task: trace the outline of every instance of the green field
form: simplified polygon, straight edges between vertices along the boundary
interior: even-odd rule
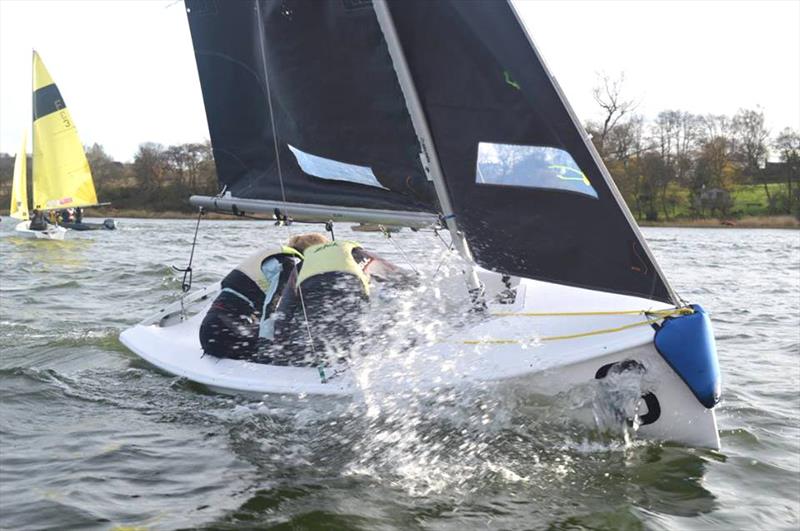
[[[768,183],[770,195],[777,206],[776,209],[771,210],[767,194],[762,184],[744,184],[734,185],[731,191],[731,197],[733,204],[726,217],[736,219],[747,217],[767,217],[785,215],[785,203],[788,189],[784,183]],[[668,219],[665,219],[663,207],[658,208],[659,222],[674,220],[687,220],[697,218],[690,206],[692,201],[690,191],[686,188],[671,184],[668,191],[669,200]],[[712,217],[712,213],[708,212],[707,216]],[[629,205],[633,206],[633,202],[629,201]],[[714,212],[713,217],[719,214]]]
[[[736,216],[758,216],[769,215],[769,204],[764,186],[760,185],[737,185],[732,192],[732,196],[734,203],[732,210],[732,214]],[[771,197],[786,196],[786,185],[783,183],[770,183],[768,185]]]

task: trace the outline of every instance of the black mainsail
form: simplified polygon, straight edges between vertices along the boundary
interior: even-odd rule
[[[611,179],[510,6],[506,1],[392,0],[373,6],[370,0],[254,0],[246,2],[186,0],[220,183],[237,199],[407,212],[441,213],[440,204],[448,205],[479,266],[511,275],[677,303]],[[435,157],[445,188],[438,202],[419,157]],[[407,83],[412,85],[420,107],[409,116]],[[408,71],[397,70],[397,53],[403,54]],[[425,122],[425,135],[419,131],[420,115]],[[379,25],[375,7],[383,14]]]
[[[322,205],[435,213],[438,209],[434,192],[421,167],[419,146],[379,27],[370,4],[357,0],[322,2],[296,1],[242,1],[186,0],[186,4],[220,184],[236,198]]]

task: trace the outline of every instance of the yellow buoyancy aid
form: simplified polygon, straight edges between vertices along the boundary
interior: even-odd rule
[[[262,263],[270,257],[283,254],[298,258],[302,260],[303,256],[300,252],[289,246],[282,246],[278,248],[268,248],[257,252],[251,255],[235,268],[243,273],[257,284],[264,292],[267,288],[267,281],[262,272],[261,267]]]
[[[342,272],[354,275],[361,280],[365,294],[369,295],[369,277],[356,262],[352,254],[353,249],[362,247],[357,242],[340,240],[311,246],[305,249],[303,265],[297,280],[297,285],[300,286],[304,280],[316,275],[333,272]]]

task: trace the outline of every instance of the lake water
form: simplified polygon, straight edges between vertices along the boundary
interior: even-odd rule
[[[723,399],[717,409],[723,449],[717,452],[625,439],[574,424],[558,400],[532,400],[523,411],[508,410],[481,390],[440,405],[426,401],[392,404],[385,414],[365,415],[363,404],[298,397],[267,397],[262,401],[219,396],[143,365],[117,341],[119,333],[178,295],[181,281],[170,265],[186,265],[194,228],[193,220],[121,220],[118,232],[71,233],[65,242],[23,241],[8,237],[13,224],[6,218],[0,228],[0,529],[112,529],[135,525],[148,529],[207,528],[370,529],[796,529],[800,524],[800,231],[650,228],[644,231],[669,279],[684,298],[702,304],[712,314],[723,374]],[[215,281],[258,244],[277,241],[308,227],[276,228],[267,222],[203,221],[195,261],[195,288]],[[402,232],[393,240],[413,258],[435,268],[442,248],[429,234]],[[355,237],[400,264],[405,262],[395,246],[376,233]],[[352,236],[346,228],[337,226],[337,237]]]

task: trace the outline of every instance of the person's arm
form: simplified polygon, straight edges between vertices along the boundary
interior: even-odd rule
[[[259,336],[270,339],[274,339],[274,332],[276,316],[276,309],[280,301],[281,296],[288,281],[295,268],[295,263],[294,259],[286,256],[279,256],[277,257],[272,257],[262,262],[261,271],[268,283],[261,315],[261,320],[259,330]]]
[[[279,342],[290,341],[294,331],[294,326],[296,326],[295,317],[296,310],[300,307],[300,304],[297,287],[297,268],[293,268],[288,280],[284,287],[274,313],[275,329],[275,340]]]
[[[416,275],[403,269],[371,252],[361,248],[354,248],[352,252],[353,257],[365,273],[376,280],[380,282],[412,283],[417,281]]]
[[[281,273],[283,268],[281,263],[275,257],[265,260],[261,265],[261,271],[267,282],[267,288],[265,291],[265,296],[261,314],[261,319],[259,327],[259,336],[270,339],[274,338],[274,322],[270,317],[270,305],[277,291]]]

